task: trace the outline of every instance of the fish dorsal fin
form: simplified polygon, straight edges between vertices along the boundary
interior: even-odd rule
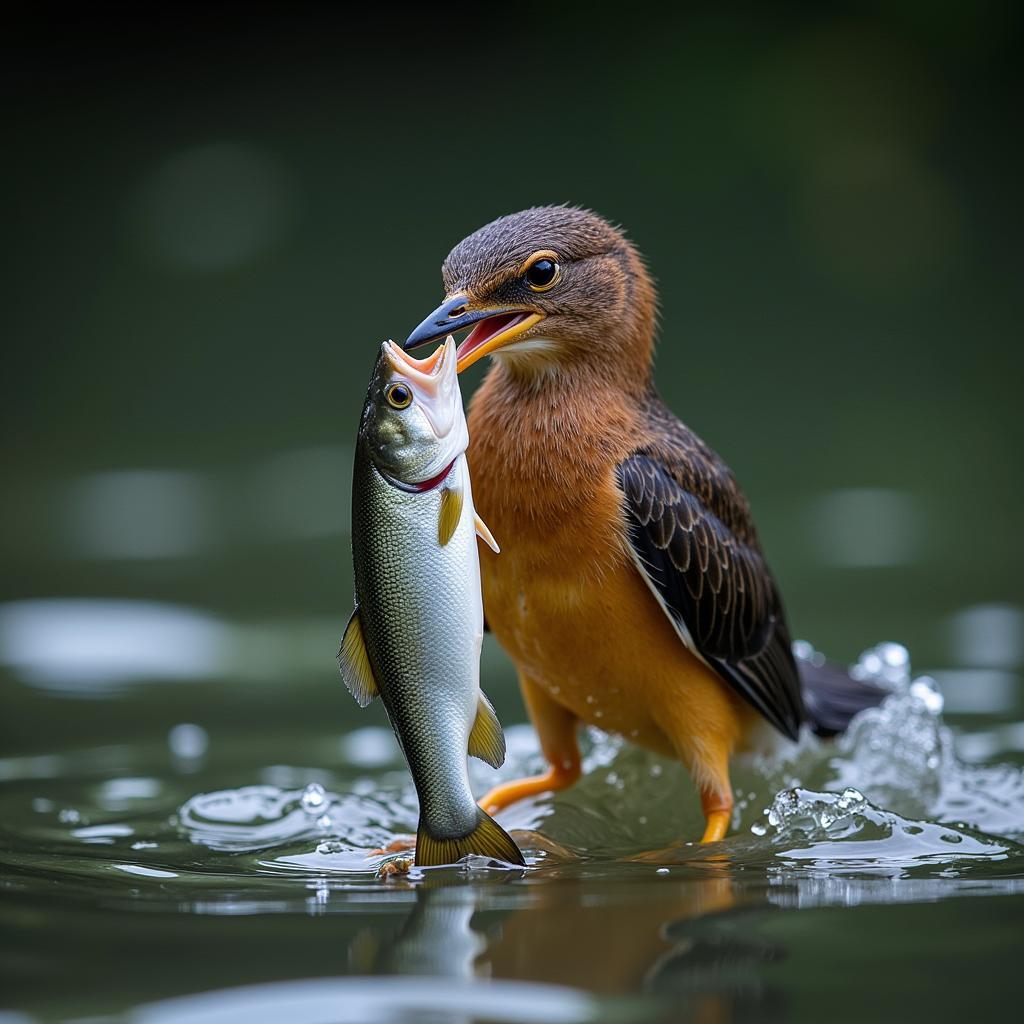
[[[476,533],[495,553],[500,553],[500,549],[491,532],[478,513],[474,512],[474,521]]]
[[[445,546],[451,539],[461,519],[464,497],[461,489],[451,488],[444,488],[442,492],[438,525],[438,539],[441,546]]]
[[[379,693],[378,687],[371,668],[365,644],[358,605],[353,612],[343,636],[337,657],[339,670],[346,686],[361,708],[368,706]]]
[[[503,764],[505,757],[505,741],[502,730],[492,706],[485,695],[481,692],[476,717],[469,738],[468,753],[497,768]]]

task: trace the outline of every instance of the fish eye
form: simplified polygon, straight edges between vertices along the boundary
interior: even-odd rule
[[[401,382],[396,382],[389,385],[385,391],[385,397],[389,405],[396,409],[405,409],[411,404],[413,396],[409,386]]]
[[[554,286],[560,278],[561,271],[555,252],[544,251],[533,256],[524,272],[524,277],[529,288],[536,292],[546,291]]]

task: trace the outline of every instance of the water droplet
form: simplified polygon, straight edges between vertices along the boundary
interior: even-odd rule
[[[944,704],[944,698],[938,690],[934,681],[929,677],[920,677],[911,684],[910,689],[911,696],[922,703],[926,710],[936,716],[942,712]]]
[[[595,697],[592,695],[586,695],[586,702],[591,705],[595,703]]]
[[[666,867],[661,867],[656,870],[656,874],[661,875],[666,875],[670,874],[670,869]]]
[[[73,808],[63,808],[58,813],[58,821],[67,824],[77,824],[82,820],[79,812]]]
[[[651,765],[650,770],[650,775],[655,778],[660,777],[663,771],[662,765],[656,763]]]
[[[319,828],[326,830],[330,828],[333,823],[329,814],[325,814],[317,819],[316,823]]]
[[[809,642],[801,639],[798,639],[792,642],[792,651],[795,657],[801,660],[809,661],[814,653],[814,648]]]
[[[883,662],[888,666],[895,668],[902,668],[909,665],[909,652],[905,647],[896,643],[888,642],[879,645],[878,651]]]
[[[320,783],[314,782],[307,785],[303,791],[300,800],[301,807],[306,812],[312,814],[317,814],[322,810],[326,802],[326,795],[324,787]]]
[[[171,728],[168,734],[168,744],[173,756],[186,760],[195,760],[202,757],[207,751],[209,744],[209,737],[205,729],[195,724],[189,723],[180,723]]]
[[[603,717],[604,712],[600,710],[596,710],[594,713],[595,714],[595,718],[599,719]]]
[[[767,835],[767,829],[765,825],[761,823],[756,823],[750,828],[751,833],[759,837]]]
[[[337,840],[321,841],[315,848],[316,854],[325,855],[340,854],[346,852],[346,848],[343,843]]]

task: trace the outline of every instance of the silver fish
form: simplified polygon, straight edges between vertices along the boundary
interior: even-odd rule
[[[356,606],[342,640],[337,662],[346,685],[361,707],[380,695],[411,771],[420,804],[415,863],[424,866],[454,863],[471,852],[522,865],[523,857],[511,838],[475,803],[468,780],[467,752],[498,768],[504,762],[505,741],[494,711],[478,685],[483,626],[477,534],[498,550],[487,529],[475,514],[465,452],[469,439],[458,382],[454,341],[450,338],[428,358],[418,361],[391,342],[384,342],[367,393],[356,444],[352,503],[352,529]]]

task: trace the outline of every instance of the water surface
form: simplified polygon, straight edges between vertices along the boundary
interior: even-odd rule
[[[934,679],[912,676],[904,649],[885,644],[864,654],[858,669],[891,693],[836,743],[814,741],[741,759],[734,779],[738,800],[733,836],[712,848],[686,841],[700,832],[699,813],[681,768],[591,729],[586,736],[586,777],[573,790],[511,809],[500,818],[526,850],[530,867],[519,870],[481,860],[383,882],[375,849],[416,826],[416,800],[390,731],[376,723],[342,734],[328,727],[288,736],[219,741],[197,724],[179,723],[159,740],[11,757],[0,762],[4,999],[22,1014],[9,1020],[280,1021],[496,1020],[519,1022],[819,1019],[824,999],[832,1017],[855,1020],[877,1011],[941,1016],[998,1008],[1013,995],[1024,907],[1024,790],[1020,728],[1000,724],[959,737],[986,754],[982,763],[968,763],[943,718],[943,697]],[[499,778],[539,768],[539,754],[529,726],[509,728],[509,758]],[[473,761],[474,783],[483,791],[496,773]]]

